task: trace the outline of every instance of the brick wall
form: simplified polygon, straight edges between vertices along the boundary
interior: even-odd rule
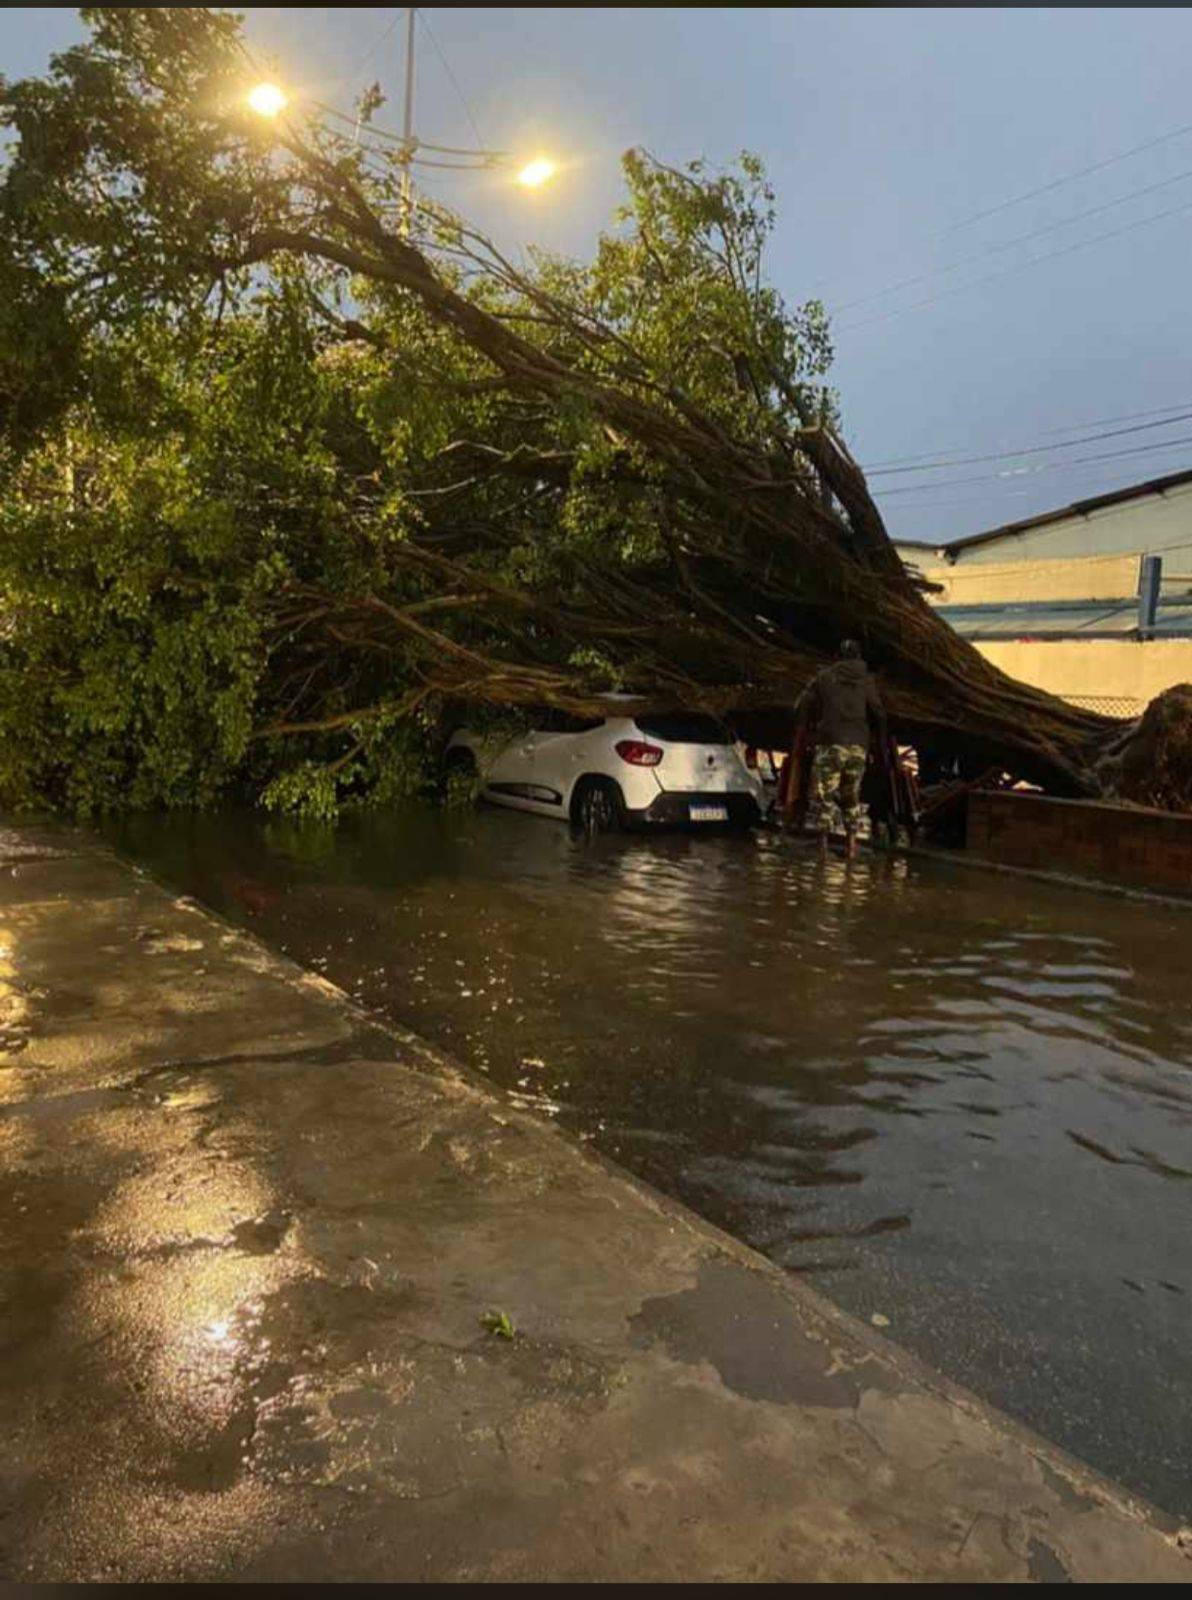
[[[1072,874],[1143,889],[1192,895],[1192,816],[1012,792],[975,792],[968,797],[966,844],[975,854],[1014,866]]]

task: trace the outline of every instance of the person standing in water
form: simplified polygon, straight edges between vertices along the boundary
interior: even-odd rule
[[[847,638],[840,643],[836,660],[817,675],[796,704],[796,722],[816,724],[816,747],[812,769],[808,823],[819,832],[820,854],[826,858],[832,822],[832,800],[835,793],[844,819],[847,859],[855,858],[861,809],[860,789],[867,762],[871,728],[885,738],[885,712],[875,684],[856,641]]]

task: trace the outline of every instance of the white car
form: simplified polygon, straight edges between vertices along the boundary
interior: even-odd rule
[[[476,774],[482,798],[517,809],[565,819],[592,832],[630,826],[689,824],[751,826],[760,821],[771,803],[763,781],[745,766],[727,729],[707,714],[688,712],[583,718],[554,710],[537,714],[528,730],[514,737],[484,737],[462,728],[447,743],[446,771]]]

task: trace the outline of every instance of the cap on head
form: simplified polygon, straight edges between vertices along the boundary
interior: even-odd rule
[[[856,640],[849,638],[841,640],[838,649],[838,655],[840,659],[845,660],[860,659],[861,655],[860,646]]]

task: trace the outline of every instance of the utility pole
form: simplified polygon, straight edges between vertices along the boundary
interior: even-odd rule
[[[416,8],[411,6],[407,8],[407,28],[403,128],[403,141],[400,220],[400,232],[403,237],[409,237],[412,207],[412,183],[411,168],[415,146],[413,134],[413,105]]]

